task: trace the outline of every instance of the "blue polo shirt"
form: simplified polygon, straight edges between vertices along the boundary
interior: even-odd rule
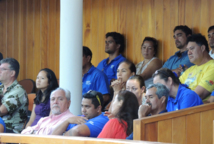
[[[117,69],[120,63],[121,62],[125,60],[127,58],[123,57],[121,54],[119,55],[108,64],[107,65],[109,58],[103,60],[98,64],[97,68],[102,71],[106,74],[108,78],[108,82],[110,83],[111,79],[117,79],[117,74],[116,76],[117,72]]]
[[[214,90],[211,94],[211,96],[214,96]]]
[[[6,127],[4,122],[0,116],[0,124],[3,125],[4,129],[4,132],[6,132]]]
[[[133,140],[133,132],[125,139],[132,140]],[[167,110],[164,110],[159,113],[159,114],[167,112]],[[151,114],[150,114],[147,116],[151,116]]]
[[[182,53],[180,59],[177,54],[179,53],[179,51],[177,52],[166,61],[162,67],[163,68],[167,68],[171,70],[176,69],[180,66],[178,65],[186,65],[188,68],[192,66],[193,65],[195,65],[189,61],[189,58],[187,52],[189,51],[186,51]]]
[[[108,121],[109,120],[107,116],[104,116],[104,112],[102,113],[98,116],[94,118],[90,119],[87,121],[86,121],[85,125],[89,128],[90,132],[90,137],[97,137],[102,130],[104,126]],[[71,129],[72,128],[78,124],[69,124],[69,125],[66,130],[67,131]]]
[[[82,95],[86,93],[90,90],[98,91],[99,92],[103,94],[107,94],[111,93],[109,91],[109,86],[110,84],[108,82],[107,76],[102,72],[96,68],[92,65],[88,72],[82,77]]]
[[[198,95],[198,94],[193,91],[186,86],[188,85],[180,84],[178,90],[175,100],[174,98],[169,96],[168,99],[166,110],[167,108],[168,112],[182,109],[191,107],[196,106],[203,104],[202,100],[201,99]]]

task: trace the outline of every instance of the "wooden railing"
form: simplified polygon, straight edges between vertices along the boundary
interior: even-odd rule
[[[125,140],[107,139],[90,138],[82,137],[74,137],[56,136],[49,136],[31,135],[12,134],[6,134],[0,133],[0,143],[16,143],[35,144],[158,144],[155,142],[135,141],[129,140]],[[161,143],[159,144],[163,144],[165,143]]]
[[[214,118],[214,103],[210,103],[212,104],[206,104],[199,106],[185,109],[177,111],[148,117],[140,119],[134,120],[134,140],[140,140],[151,141],[164,142],[184,144],[212,144],[213,142],[213,134],[212,125]]]

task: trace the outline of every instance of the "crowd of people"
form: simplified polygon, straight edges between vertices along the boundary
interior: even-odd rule
[[[83,45],[82,78],[82,96],[81,108],[82,114],[77,116],[73,115],[69,109],[71,101],[71,96],[70,91],[59,87],[56,77],[53,71],[47,68],[41,69],[38,74],[36,80],[36,86],[38,90],[34,103],[32,112],[30,118],[27,123],[28,99],[26,92],[16,80],[19,73],[19,65],[18,61],[12,58],[6,58],[0,61],[0,80],[2,84],[0,86],[0,132],[28,134],[50,135],[81,136],[103,138],[133,139],[133,120],[136,119],[159,114],[178,110],[200,105],[206,103],[214,102],[214,76],[212,72],[214,69],[214,25],[208,29],[208,43],[204,36],[200,34],[192,34],[192,30],[188,26],[180,25],[173,28],[175,45],[179,50],[173,55],[162,65],[162,61],[156,57],[158,50],[158,42],[155,38],[149,37],[145,37],[141,46],[141,52],[144,60],[136,65],[121,55],[125,48],[123,35],[116,32],[110,32],[106,34],[105,51],[109,57],[101,61],[96,68],[91,62],[92,58],[92,51],[87,47]],[[211,49],[209,52],[209,45]]]

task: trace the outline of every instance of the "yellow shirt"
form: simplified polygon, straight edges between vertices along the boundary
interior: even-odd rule
[[[182,84],[186,84],[191,90],[195,90],[195,88],[199,85],[207,90],[207,91],[212,92],[214,89],[214,60],[210,60],[204,64],[199,66],[196,65],[192,66],[185,71],[179,78]]]

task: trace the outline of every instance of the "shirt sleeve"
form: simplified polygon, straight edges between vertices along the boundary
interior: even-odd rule
[[[103,116],[99,116],[94,118],[90,120],[86,123],[84,124],[89,128],[90,132],[90,137],[97,137],[100,133],[102,130],[104,126],[107,122],[108,121],[108,117],[101,115]]]
[[[203,104],[202,100],[200,98],[194,91],[190,90],[190,91],[184,94],[183,95],[181,100],[180,101],[180,109],[183,109],[199,105]]]
[[[204,88],[211,93],[214,89],[214,74],[213,73],[214,67],[210,68],[206,68],[208,69],[204,72],[202,79],[201,77],[199,84],[197,84]]]
[[[96,82],[96,87],[97,91],[103,94],[109,94],[110,93],[109,90],[109,85],[107,76],[102,72],[100,72],[98,76],[95,78],[97,79]]]
[[[16,89],[18,90],[14,90],[13,94],[9,95],[4,101],[2,104],[5,106],[10,114],[14,113],[14,111],[15,111],[24,104],[28,104],[27,103],[28,98],[27,100],[26,92],[22,89]]]

